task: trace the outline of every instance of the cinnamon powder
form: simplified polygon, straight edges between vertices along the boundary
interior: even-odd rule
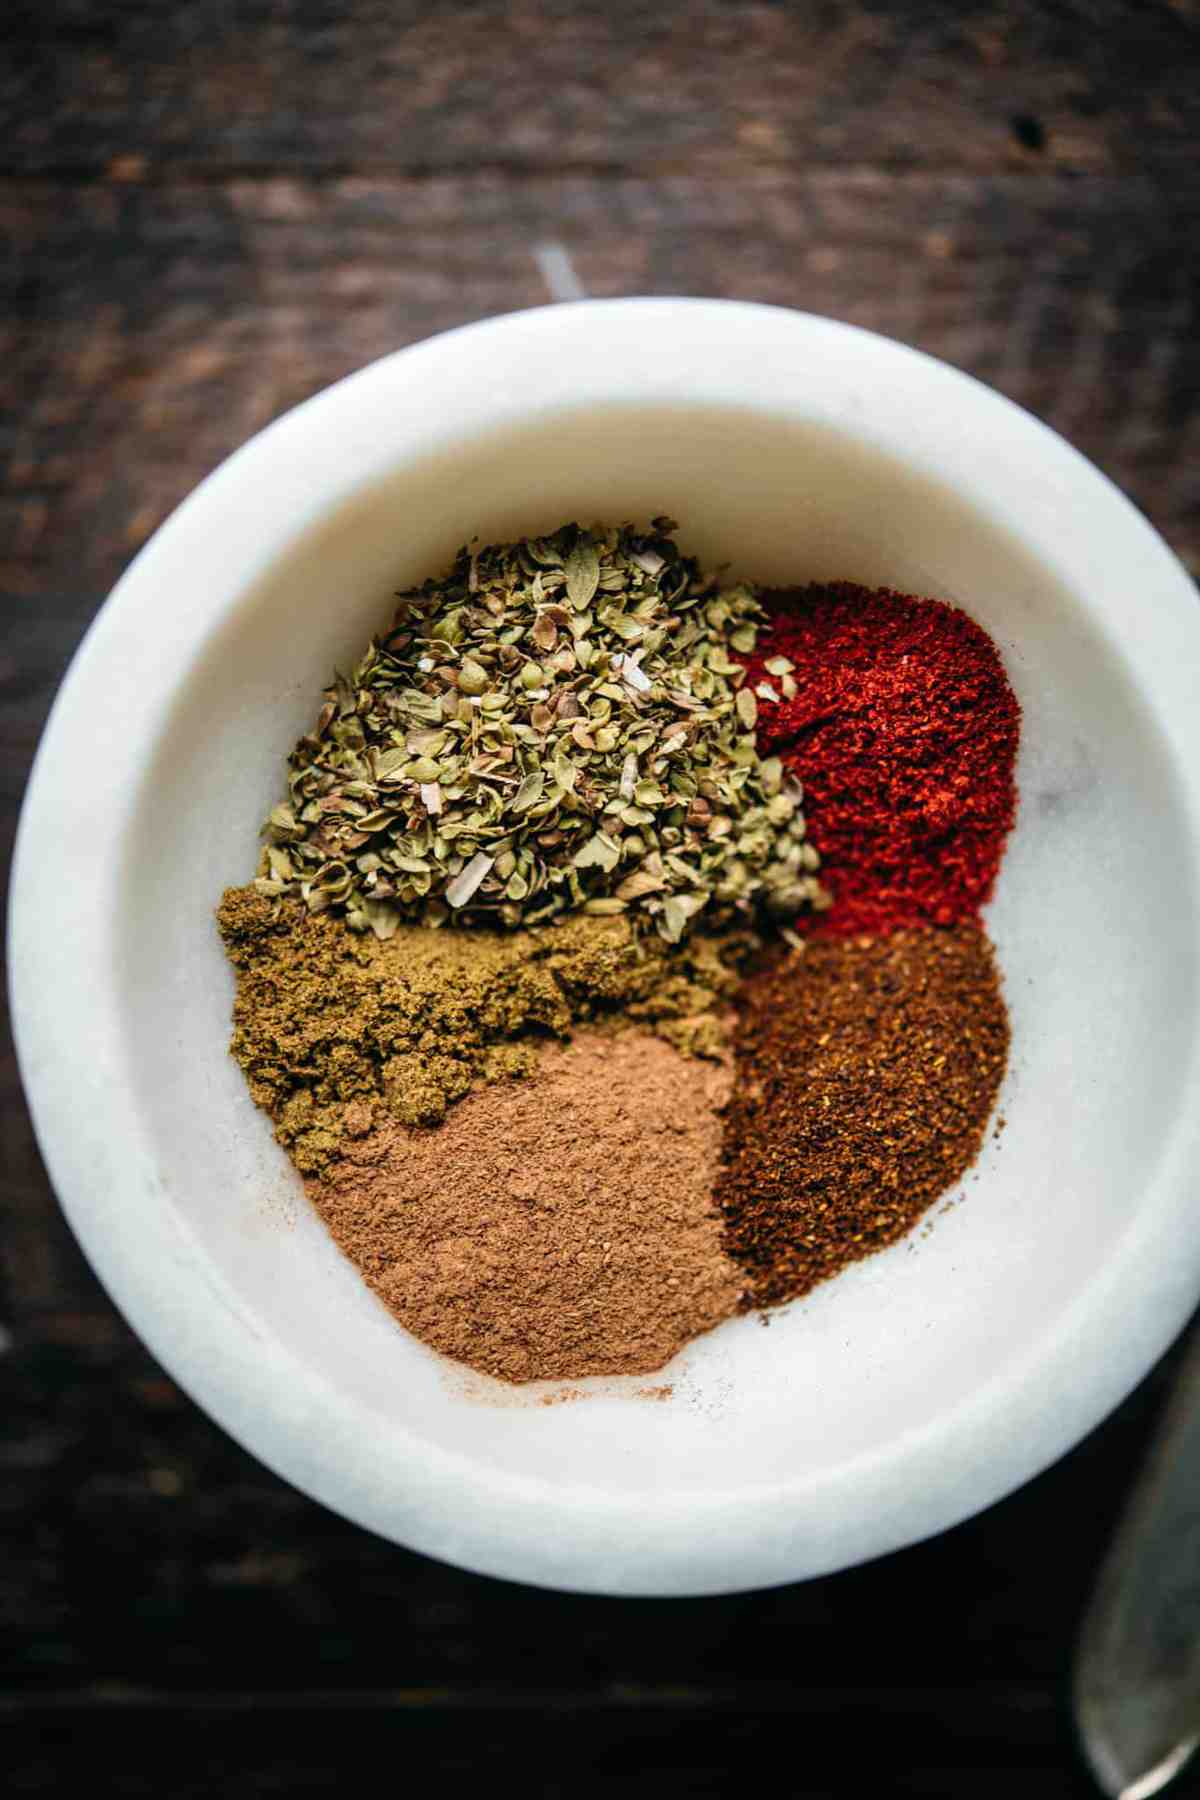
[[[462,1101],[435,1132],[389,1120],[342,1146],[342,1159],[305,1186],[334,1239],[404,1327],[444,1354],[511,1382],[650,1372],[661,1368],[686,1342],[735,1312],[744,1279],[721,1248],[721,1222],[712,1198],[721,1150],[721,1114],[732,1080],[727,1062],[690,1059],[648,1032],[582,1033],[569,1045],[542,1048],[533,1080],[482,1088]]]

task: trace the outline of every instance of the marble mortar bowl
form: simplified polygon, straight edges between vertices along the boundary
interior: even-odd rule
[[[773,308],[698,300],[631,300],[548,308],[480,323],[383,359],[294,410],[233,455],[169,518],[118,584],[70,669],[40,748],[20,831],[11,920],[12,993],[21,1067],[52,1181],[94,1268],[164,1367],[241,1443],[305,1492],[388,1538],[469,1568],[554,1587],[618,1594],[705,1594],[817,1576],[930,1535],[998,1499],[1063,1453],[1127,1393],[1176,1334],[1199,1299],[1196,848],[1200,834],[1200,608],[1184,571],[1122,495],[1059,437],[994,393],[924,355],[839,323]],[[585,1383],[586,1398],[564,1406],[467,1378],[396,1327],[326,1238],[227,1051],[232,984],[211,917],[222,886],[247,879],[286,751],[313,717],[320,688],[387,617],[393,589],[443,568],[460,542],[547,531],[567,519],[642,519],[664,511],[681,521],[684,546],[763,582],[842,577],[935,595],[965,606],[998,642],[1024,711],[1020,814],[988,920],[1006,975],[1015,1046],[1001,1105],[1008,1125],[932,1225],[771,1318],[735,1320],[688,1348],[663,1374],[671,1398],[648,1402],[631,1382]]]

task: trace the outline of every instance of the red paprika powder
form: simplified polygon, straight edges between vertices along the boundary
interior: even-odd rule
[[[1015,763],[1021,714],[994,643],[962,610],[938,601],[843,582],[764,594],[770,621],[749,664],[747,684],[757,692],[759,748],[779,756],[803,783],[810,839],[823,858],[822,877],[835,896],[830,911],[796,922],[809,935],[883,934],[907,926],[975,921],[990,895],[1016,807]],[[764,669],[766,661],[783,656],[794,664],[795,697],[785,697],[780,676]]]

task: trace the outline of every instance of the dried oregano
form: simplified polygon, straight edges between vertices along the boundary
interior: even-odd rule
[[[392,628],[372,643],[349,680],[338,674],[315,725],[290,754],[288,799],[271,810],[256,888],[264,896],[301,898],[310,912],[341,912],[349,926],[387,939],[401,923],[533,926],[569,910],[650,917],[664,939],[677,941],[700,910],[717,926],[762,904],[782,916],[828,902],[813,874],[819,859],[806,841],[799,784],[755,749],[755,701],[736,656],[752,652],[761,610],[747,586],[722,587],[672,542],[673,521],[659,517],[649,531],[567,525],[549,537],[461,552],[448,576],[401,595]]]

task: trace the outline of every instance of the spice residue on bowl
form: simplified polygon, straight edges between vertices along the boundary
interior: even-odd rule
[[[1018,710],[994,644],[963,612],[940,602],[844,584],[769,593],[720,581],[680,552],[664,517],[647,529],[567,526],[544,538],[461,552],[449,574],[402,596],[394,623],[330,689],[314,725],[289,756],[287,797],[271,811],[258,879],[224,896],[217,918],[238,979],[233,1050],[334,1238],[404,1326],[440,1351],[508,1381],[656,1371],[689,1340],[742,1308],[775,1306],[902,1235],[977,1156],[1005,1069],[1009,1033],[997,966],[980,921],[1014,814]]]

